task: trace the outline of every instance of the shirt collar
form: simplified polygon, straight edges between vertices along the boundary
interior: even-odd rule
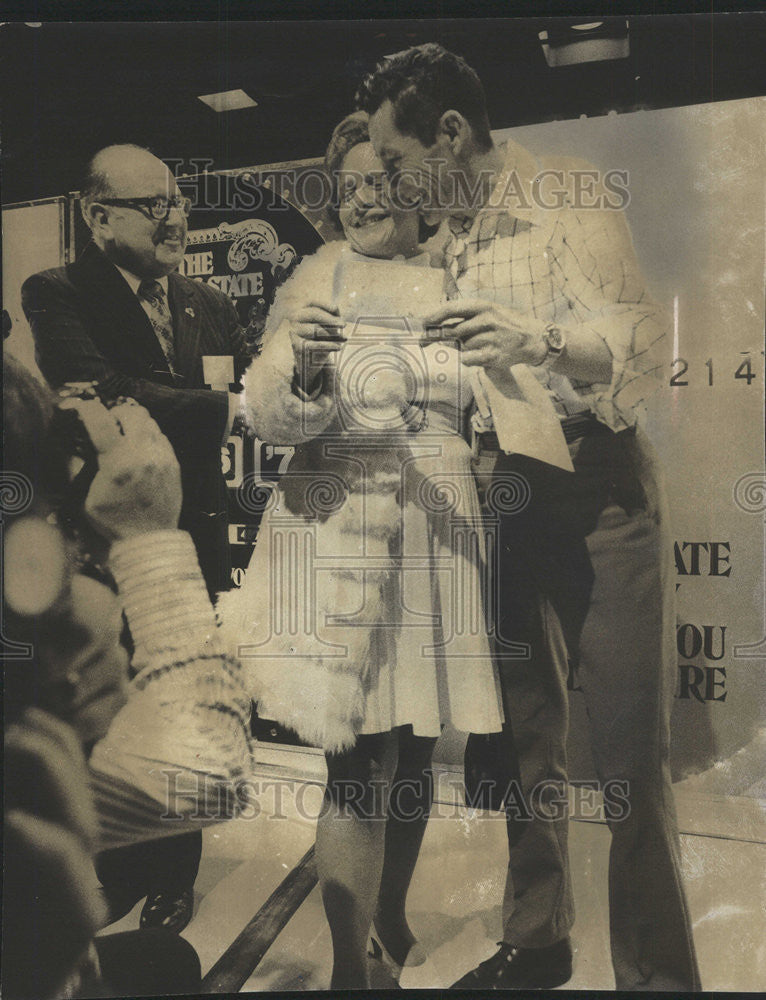
[[[530,152],[512,140],[508,140],[500,147],[505,153],[504,165],[484,211],[491,211],[499,209],[523,221],[532,223],[534,202],[532,191],[538,168],[537,160]]]
[[[142,279],[131,272],[117,265],[114,265],[126,281],[134,295],[138,295],[138,290]],[[163,289],[167,298],[168,290],[168,277],[166,275],[156,279]]]
[[[478,219],[493,215],[508,215],[534,225],[533,209],[534,203],[532,191],[537,171],[537,162],[531,153],[510,139],[499,146],[504,155],[504,163],[488,198],[475,217],[450,217],[449,228],[452,233],[459,236],[467,234],[471,230]]]

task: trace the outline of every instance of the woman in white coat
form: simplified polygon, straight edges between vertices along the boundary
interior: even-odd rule
[[[427,821],[432,797],[430,763],[434,742],[446,722],[463,731],[495,732],[503,723],[496,672],[491,659],[482,603],[484,557],[479,508],[463,427],[471,401],[470,385],[455,348],[425,339],[416,324],[420,291],[444,280],[420,247],[421,223],[416,210],[396,205],[368,136],[365,114],[356,112],[337,126],[325,159],[345,240],[331,243],[303,261],[278,293],[269,315],[262,353],[245,375],[246,414],[253,431],[265,442],[298,446],[286,475],[268,499],[254,554],[242,588],[220,597],[219,613],[238,650],[262,717],[276,720],[325,750],[329,774],[324,807],[317,829],[317,868],[335,953],[331,988],[368,988],[367,951],[371,923],[388,961],[405,986],[427,962],[405,916],[405,901]],[[348,310],[356,294],[366,302],[398,300],[391,316],[376,312],[375,323],[355,323]],[[348,287],[350,275],[365,283],[364,262],[376,258],[401,261],[396,267],[370,268],[367,287]],[[402,317],[403,288],[413,299]]]

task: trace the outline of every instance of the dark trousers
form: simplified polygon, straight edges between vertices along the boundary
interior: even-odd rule
[[[95,939],[100,968],[100,983],[91,991],[84,989],[79,995],[83,997],[155,997],[178,994],[185,995],[197,995],[201,988],[201,972],[199,959],[193,947],[177,935],[161,927],[101,936]]]
[[[182,891],[193,887],[198,872],[202,847],[202,831],[160,838],[101,852],[96,857],[96,872],[105,891],[110,908],[115,915],[126,912],[140,899],[148,894],[161,892],[170,895],[177,895]]]
[[[669,722],[674,676],[674,582],[671,542],[664,499],[651,446],[641,432],[612,433],[599,425],[595,433],[570,446],[576,473],[568,473],[520,456],[503,456],[494,475],[524,475],[532,497],[525,511],[498,516],[497,630],[500,650],[504,641],[528,643],[528,659],[498,657],[504,706],[515,740],[518,770],[525,798],[535,800],[534,788],[564,789],[567,776],[568,674],[572,663],[587,706],[593,757],[600,783],[623,782],[628,807],[606,815],[612,835],[609,870],[611,952],[618,990],[699,990],[700,983],[681,871],[679,839],[669,771]],[[503,910],[505,942],[528,947],[546,947],[567,935],[574,920],[565,810],[532,810],[533,819],[508,817],[509,867]]]

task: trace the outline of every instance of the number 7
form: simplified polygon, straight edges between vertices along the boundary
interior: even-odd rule
[[[266,456],[267,460],[280,455],[283,456],[278,467],[277,472],[280,476],[285,473],[295,452],[294,446],[278,446],[266,445]]]

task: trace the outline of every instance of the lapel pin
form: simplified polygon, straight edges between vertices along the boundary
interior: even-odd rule
[[[187,306],[185,309],[186,314],[188,314],[191,318],[195,318],[195,313],[193,308],[191,306]]]

